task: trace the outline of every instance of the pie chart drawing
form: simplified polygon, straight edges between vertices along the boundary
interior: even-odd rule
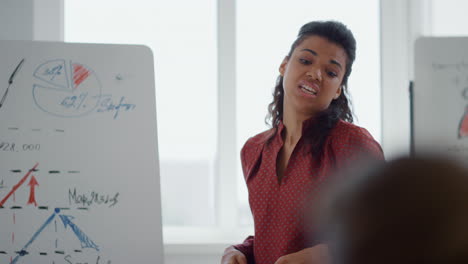
[[[39,65],[33,73],[33,99],[38,108],[49,114],[60,117],[79,117],[90,113],[98,106],[101,95],[102,87],[98,77],[92,69],[87,66],[80,63],[69,60],[61,59],[47,61]]]

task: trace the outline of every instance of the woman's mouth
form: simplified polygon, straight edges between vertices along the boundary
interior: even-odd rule
[[[301,84],[300,86],[299,84],[299,88],[304,92],[308,94],[315,95],[317,95],[317,91],[313,88],[310,86],[305,84]]]

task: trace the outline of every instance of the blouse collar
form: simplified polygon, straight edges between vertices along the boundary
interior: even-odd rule
[[[317,121],[315,117],[311,117],[311,118],[304,120],[302,124],[302,135],[304,135],[306,131],[310,130],[317,122]],[[282,120],[281,119],[278,125],[277,135],[281,135],[282,132],[284,128],[284,125]]]

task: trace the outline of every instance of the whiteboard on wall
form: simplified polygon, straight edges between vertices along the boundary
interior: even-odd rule
[[[427,151],[436,152],[458,158],[465,162],[468,160],[468,37],[424,37],[417,39],[415,47],[415,76],[413,98],[413,141],[415,154],[422,153]]]
[[[82,44],[21,41],[0,41],[0,184],[0,263],[48,264],[61,263],[163,263],[158,153],[157,144],[154,68],[152,53],[147,47],[135,45]]]

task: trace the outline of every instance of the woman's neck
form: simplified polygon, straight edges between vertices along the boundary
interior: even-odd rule
[[[292,113],[289,111],[284,111],[283,116],[283,124],[285,128],[284,130],[283,137],[284,144],[288,146],[295,146],[297,142],[298,142],[302,135],[303,122],[311,118],[311,116],[303,115],[301,115],[297,113]]]

